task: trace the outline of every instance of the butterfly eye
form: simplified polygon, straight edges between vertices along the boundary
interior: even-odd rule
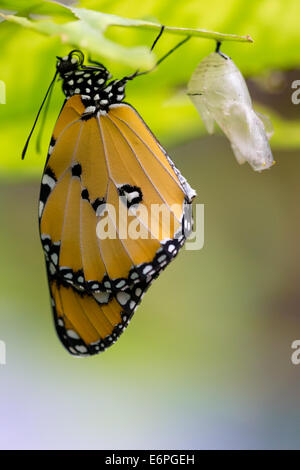
[[[83,53],[79,50],[74,50],[70,52],[68,58],[70,62],[74,65],[76,64],[78,66],[82,65],[83,61],[84,61],[84,57]]]

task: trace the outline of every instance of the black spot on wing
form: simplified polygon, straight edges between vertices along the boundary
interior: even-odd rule
[[[77,163],[72,166],[72,176],[79,177],[81,176],[82,172],[82,168],[80,164],[78,163]]]
[[[106,204],[105,198],[96,198],[91,204],[93,208],[97,215],[98,216],[100,216],[103,212],[105,210]]]
[[[40,201],[44,203],[46,202],[48,198],[51,191],[51,190],[50,186],[46,184],[42,184],[41,186],[40,195]]]
[[[41,183],[40,200],[45,203],[51,191],[55,185],[57,180],[57,179],[54,172],[53,171],[50,167],[47,167],[43,175],[42,181]]]
[[[143,201],[143,196],[141,188],[127,184],[118,187],[118,192],[120,196],[125,202],[128,208],[129,208],[138,204]]]
[[[89,193],[87,189],[86,188],[82,190],[81,195],[82,199],[85,200],[89,201]]]

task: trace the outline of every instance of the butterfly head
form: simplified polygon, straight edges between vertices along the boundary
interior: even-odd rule
[[[107,112],[110,106],[121,102],[125,96],[125,87],[129,77],[118,80],[108,81],[112,78],[110,73],[103,64],[96,62],[90,61],[92,65],[84,65],[84,56],[82,52],[78,50],[73,50],[66,56],[62,58],[57,57],[58,61],[56,66],[58,74],[63,81],[63,91],[66,97],[69,98],[74,95],[80,95],[83,103],[86,107],[87,118],[88,117],[98,112]]]
[[[61,78],[64,78],[66,74],[68,74],[75,71],[79,69],[83,63],[84,59],[84,56],[82,52],[78,50],[73,50],[66,56],[65,57],[61,57],[57,56],[57,61],[56,68]]]

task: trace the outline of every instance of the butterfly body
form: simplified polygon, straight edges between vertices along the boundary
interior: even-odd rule
[[[185,209],[190,206],[195,193],[171,161],[137,112],[129,105],[123,102],[126,84],[132,77],[106,82],[111,78],[109,72],[101,64],[97,67],[83,65],[83,56],[77,51],[58,61],[57,70],[62,80],[66,100],[54,130],[42,179],[39,210],[40,234],[45,256],[56,329],[62,342],[71,354],[79,356],[89,356],[104,350],[116,341],[127,325],[144,294],[152,282],[177,254],[191,229],[192,221],[190,212]],[[170,220],[169,232],[160,221],[160,216],[155,213],[151,221],[147,216],[154,206],[163,207]],[[100,230],[104,220],[115,235],[111,237],[101,236]],[[131,226],[139,227],[134,236],[130,233]]]

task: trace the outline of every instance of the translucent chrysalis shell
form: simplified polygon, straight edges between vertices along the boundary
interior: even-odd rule
[[[245,81],[241,73],[232,60],[228,57],[220,53],[214,52],[202,60],[194,72],[188,85],[188,94],[200,114],[209,133],[213,133],[215,120],[230,141],[232,148],[237,160],[241,164],[247,161],[255,171],[260,171],[273,165],[274,161],[269,143],[269,139],[272,134],[272,126],[269,119],[253,110],[251,98]]]

